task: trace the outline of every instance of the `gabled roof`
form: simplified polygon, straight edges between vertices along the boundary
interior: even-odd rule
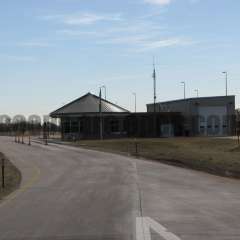
[[[94,94],[88,93],[87,94],[69,103],[55,111],[50,114],[50,116],[55,117],[63,115],[74,114],[95,113],[99,113],[99,108],[100,98]],[[101,101],[101,105],[102,113],[129,113],[129,111],[117,105],[103,99]]]

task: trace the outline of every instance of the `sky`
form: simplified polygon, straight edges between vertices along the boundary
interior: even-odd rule
[[[222,72],[228,70],[229,80],[229,94],[236,95],[236,105],[240,108],[240,36],[239,27],[240,17],[239,13],[240,1],[231,0],[81,0],[9,0],[0,2],[0,79],[1,83],[0,100],[0,114],[7,114],[11,116],[18,114],[28,115],[33,114],[45,115],[88,92],[99,94],[99,86],[106,85],[107,89],[107,99],[132,111],[134,110],[134,91],[137,95],[137,111],[146,111],[146,104],[153,101],[152,63],[155,56],[157,80],[157,101],[162,101],[183,98],[183,90],[182,81],[186,81],[186,91],[187,97],[195,97],[197,88],[201,97],[225,95],[225,78]]]

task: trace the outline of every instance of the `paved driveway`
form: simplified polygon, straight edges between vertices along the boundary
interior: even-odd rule
[[[227,240],[240,239],[240,181],[218,177],[198,172],[165,165],[155,162],[141,160],[105,153],[52,144],[48,146],[41,145],[36,143],[31,146],[17,144],[10,138],[0,137],[0,151],[4,152],[22,171],[23,179],[20,189],[0,203],[0,239],[22,239],[85,240],[114,239],[125,240],[131,239],[144,240],[156,239],[179,240],[203,240],[210,239]]]

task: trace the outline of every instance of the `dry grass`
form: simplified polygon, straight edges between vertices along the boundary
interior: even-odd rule
[[[0,199],[6,196],[16,189],[19,185],[21,180],[21,176],[20,172],[9,160],[5,158],[1,152],[0,155],[0,166],[2,166],[1,163],[2,165],[1,159],[4,157],[5,161],[5,187],[6,188],[2,189],[2,171],[0,171]]]
[[[163,139],[136,139],[138,140],[131,139],[109,140],[99,141],[93,140],[76,142],[76,144],[87,148],[97,149],[97,150],[123,153],[127,153],[131,155],[136,155],[136,142],[138,145],[138,151],[137,155],[144,158],[165,162],[171,164],[175,164],[220,175],[240,178],[240,148],[235,140],[231,139],[217,138],[168,138]]]

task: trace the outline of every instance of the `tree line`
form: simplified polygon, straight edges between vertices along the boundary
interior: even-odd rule
[[[57,125],[57,124],[49,122],[45,122],[42,124],[38,122],[38,123],[23,121],[19,121],[21,122],[10,123],[12,122],[4,123],[0,123],[0,134],[3,135],[13,136],[17,134],[23,135],[25,134],[36,135],[40,135],[43,131],[52,134],[60,131],[60,126]]]

